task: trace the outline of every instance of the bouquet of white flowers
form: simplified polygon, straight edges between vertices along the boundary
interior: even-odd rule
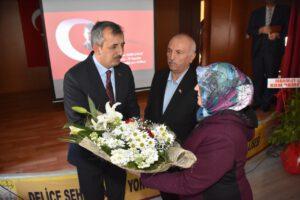
[[[165,171],[173,165],[189,169],[196,160],[196,158],[192,152],[182,149],[179,144],[175,142],[175,134],[164,125],[152,123],[148,121],[144,121],[132,118],[122,122],[123,115],[115,110],[120,103],[117,103],[112,106],[108,103],[105,104],[106,113],[100,113],[95,107],[94,103],[88,98],[90,111],[82,107],[73,107],[72,109],[79,113],[88,115],[85,125],[81,126],[76,124],[69,124],[65,125],[70,129],[70,137],[64,138],[66,141],[76,143],[104,159],[124,169],[138,172],[151,173]]]

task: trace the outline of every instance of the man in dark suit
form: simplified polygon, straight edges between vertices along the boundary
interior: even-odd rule
[[[72,106],[81,106],[88,109],[88,96],[93,100],[96,106],[101,112],[105,112],[105,105],[109,100],[112,105],[115,102],[119,102],[122,104],[116,109],[123,114],[124,119],[139,116],[139,109],[135,94],[135,88],[133,76],[130,67],[120,61],[124,51],[124,36],[121,27],[117,24],[107,21],[102,21],[95,24],[91,32],[91,42],[93,49],[87,59],[79,63],[73,67],[65,74],[64,83],[64,103],[66,115],[69,122],[84,124],[85,118],[72,110]],[[85,149],[76,144],[70,144],[68,155],[68,161],[77,167],[80,188],[83,193],[86,200],[99,200],[104,199],[104,193],[110,200],[124,200],[126,176],[125,171],[101,159]]]
[[[266,6],[260,8],[252,12],[247,31],[248,35],[252,36],[253,40],[252,51],[253,77],[254,91],[254,107],[260,107],[264,111],[268,111],[272,102],[275,98],[274,97],[276,90],[272,89],[267,89],[267,78],[275,78],[278,76],[278,72],[281,62],[282,57],[284,52],[284,47],[285,37],[287,34],[288,25],[289,21],[289,7],[282,5],[276,4],[276,0],[266,0]]]
[[[190,133],[196,124],[196,113],[198,109],[197,100],[197,94],[194,90],[194,88],[197,83],[195,68],[190,66],[195,57],[196,44],[194,40],[189,36],[185,34],[178,34],[173,37],[168,44],[167,55],[169,69],[163,70],[156,73],[153,78],[151,87],[145,112],[145,119],[147,119],[157,123],[165,123],[176,135],[177,139],[180,143],[184,141]],[[176,195],[161,193],[162,198],[165,200],[177,199]]]

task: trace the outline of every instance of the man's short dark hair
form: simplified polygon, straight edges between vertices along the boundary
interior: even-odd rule
[[[112,32],[112,34],[116,35],[121,34],[123,34],[123,31],[121,26],[113,22],[109,21],[98,21],[93,27],[91,31],[91,45],[97,44],[102,45],[103,43],[104,38],[103,37],[103,32],[106,28],[110,28]]]

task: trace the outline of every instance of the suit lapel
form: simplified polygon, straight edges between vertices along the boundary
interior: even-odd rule
[[[266,22],[266,6],[264,6],[261,13],[262,16],[257,19],[263,19],[265,20],[261,20],[261,26],[265,26]]]
[[[114,66],[115,76],[115,84],[116,94],[114,95],[116,95],[115,99],[116,97],[116,102],[122,102],[122,98],[123,98],[125,94],[125,90],[124,87],[126,83],[122,82],[124,81],[124,76],[121,70],[120,71],[120,66],[116,66],[115,68]]]
[[[162,111],[163,107],[164,96],[165,92],[168,79],[168,78],[170,71],[168,70],[169,71],[165,71],[167,72],[163,74],[161,83],[161,87],[159,87],[159,91],[157,95],[158,95],[157,98],[158,103],[159,107],[158,110],[160,118],[162,117],[160,116],[164,116],[163,115]]]
[[[172,110],[174,110],[178,105],[178,101],[179,103],[184,95],[185,97],[185,93],[189,91],[190,91],[193,80],[195,76],[195,75],[192,74],[195,73],[193,69],[193,67],[189,67],[188,71],[187,72],[184,76],[182,80],[178,86],[165,111],[162,117],[163,117],[163,121],[168,115],[172,115]],[[164,102],[160,103],[163,104],[163,103]]]
[[[271,25],[275,24],[273,23],[276,22],[278,17],[277,16],[279,13],[279,9],[278,11],[279,7],[277,4],[274,9],[273,14],[272,16],[270,25]]]
[[[89,86],[91,87],[90,90],[92,94],[89,94],[89,96],[93,95],[94,96],[93,100],[95,104],[99,109],[102,107],[104,107],[104,105],[100,105],[102,101],[103,102],[107,102],[108,100],[108,98],[105,91],[105,88],[102,81],[99,73],[94,62],[92,57],[93,53],[91,53],[88,58],[87,61],[88,78],[89,76],[90,78],[90,79],[86,81],[90,81],[91,83]]]

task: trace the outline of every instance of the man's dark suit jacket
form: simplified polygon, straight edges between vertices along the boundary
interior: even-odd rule
[[[183,142],[187,137],[195,126],[196,124],[196,113],[198,109],[197,100],[197,94],[194,88],[197,83],[197,79],[195,69],[191,66],[181,81],[163,115],[162,112],[164,95],[170,70],[164,70],[156,73],[153,78],[150,93],[148,99],[147,105],[145,111],[145,119],[147,119],[157,123],[163,123],[167,125],[171,130],[175,132],[178,141]]]
[[[268,35],[264,34],[259,34],[258,29],[266,25],[265,24],[266,12],[266,8],[265,6],[258,9],[252,12],[249,22],[248,26],[247,31],[248,34],[253,37],[252,54],[252,56],[255,56],[259,51],[262,47],[268,48],[267,49],[267,51],[276,56],[279,55],[279,56],[283,54],[284,52],[284,40],[287,33],[289,21],[289,7],[285,5],[276,5],[274,9],[273,15],[271,21],[270,26],[280,26],[281,29],[280,34],[280,38],[273,41],[272,41],[268,39]]]
[[[74,106],[80,106],[88,109],[88,104],[87,97],[89,96],[93,101],[100,112],[105,112],[105,105],[109,100],[106,94],[105,86],[103,84],[100,76],[92,57],[94,52],[92,52],[87,59],[79,63],[73,67],[65,74],[64,83],[64,102],[65,112],[69,122],[84,124],[85,117],[70,109]],[[123,118],[126,119],[132,117],[139,117],[139,106],[138,106],[135,94],[135,88],[133,76],[130,68],[126,64],[120,63],[118,66],[114,67],[115,76],[116,102],[122,103],[116,109],[123,114]],[[91,170],[99,170],[99,165],[103,161],[90,152],[76,144],[70,144],[68,155],[68,161],[72,164],[78,167],[82,167]]]

